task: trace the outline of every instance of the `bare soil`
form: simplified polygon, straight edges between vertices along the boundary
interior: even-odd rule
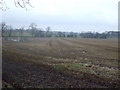
[[[2,57],[3,61],[2,63],[3,67],[3,81],[10,83],[13,87],[18,88],[18,87],[22,88],[29,87],[34,88],[32,87],[39,88],[91,88],[102,88],[115,87],[119,87],[119,75],[118,70],[119,72],[118,61],[118,40],[116,39],[93,39],[67,38],[30,38],[26,41],[22,42],[3,41],[2,51],[3,55]]]

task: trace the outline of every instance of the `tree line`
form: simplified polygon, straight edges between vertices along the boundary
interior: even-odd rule
[[[80,33],[72,32],[67,32],[55,31],[51,31],[51,27],[49,26],[44,29],[46,30],[40,29],[42,28],[37,28],[37,25],[35,23],[31,23],[27,29],[26,29],[23,27],[22,27],[18,29],[13,29],[12,26],[7,25],[5,22],[2,22],[0,25],[0,30],[1,30],[0,32],[2,37],[57,37],[72,38],[101,38],[99,39],[104,38],[102,39],[111,38],[118,38],[120,36],[120,32],[118,31],[110,31],[101,33],[95,32],[84,32]]]

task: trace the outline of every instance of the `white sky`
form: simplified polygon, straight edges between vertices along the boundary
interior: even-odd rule
[[[1,14],[3,15],[2,21],[4,21],[9,25],[11,25],[16,28],[21,28],[19,27],[25,26],[26,28],[30,25],[29,24],[33,22],[36,23],[38,28],[42,28],[44,29],[48,26],[50,26],[52,31],[59,31],[57,30],[64,31],[73,31],[77,32],[86,31],[95,31],[101,32],[105,31],[118,30],[118,1],[120,0],[31,0],[31,3],[35,8],[28,7],[29,10],[27,11],[24,9],[15,7],[14,2],[14,0],[10,0],[8,1],[6,0],[7,7],[11,8]]]

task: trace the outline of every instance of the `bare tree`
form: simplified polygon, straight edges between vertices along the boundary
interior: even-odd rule
[[[23,37],[24,27],[21,27],[19,30],[20,36]]]
[[[50,29],[51,29],[49,25],[46,29],[46,37],[50,37]]]
[[[47,32],[49,32],[51,28],[50,27],[49,25],[46,29]]]
[[[13,2],[17,8],[18,7],[25,8],[27,11],[27,6],[30,5],[28,6],[33,7],[30,2],[30,0],[13,0]],[[8,0],[0,0],[0,9],[4,11],[8,9],[9,9],[7,5],[6,6],[6,1]]]
[[[31,28],[31,33],[33,38],[36,30],[37,25],[35,23],[31,23],[29,27]]]
[[[0,9],[4,11],[9,8],[7,6],[5,0],[0,0]]]
[[[13,31],[12,26],[7,26],[8,34],[9,37],[13,36],[12,35],[12,29]]]
[[[1,31],[1,33],[2,37],[3,35],[6,30],[7,26],[5,22],[2,22],[0,25],[2,33]]]

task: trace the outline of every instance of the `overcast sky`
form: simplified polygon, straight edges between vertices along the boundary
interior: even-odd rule
[[[31,4],[35,7],[34,8],[28,7],[29,10],[26,11],[25,9],[15,7],[14,2],[14,0],[6,0],[6,3],[9,8],[11,8],[6,11],[2,12],[2,21],[6,22],[8,25],[12,25],[15,28],[19,28],[23,26],[26,26],[24,27],[28,28],[29,24],[33,22],[36,23],[38,28],[42,28],[44,29],[48,26],[50,26],[52,31],[68,31],[81,32],[86,31],[99,32],[115,30],[118,30],[118,1],[120,0],[31,0]]]

